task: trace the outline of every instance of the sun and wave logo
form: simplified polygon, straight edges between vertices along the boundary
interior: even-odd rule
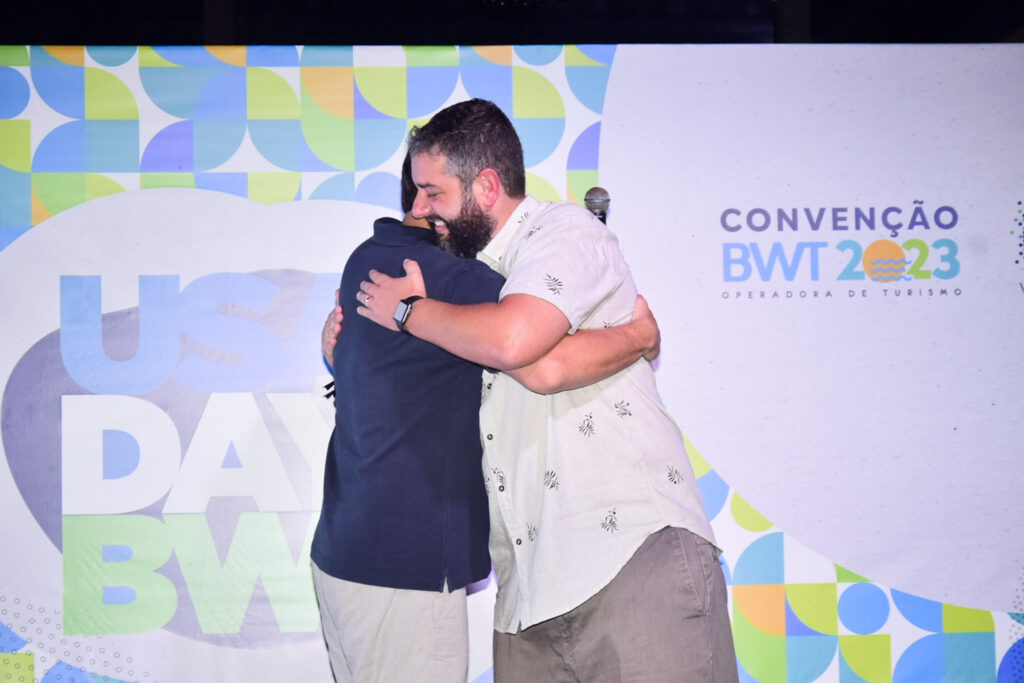
[[[865,248],[863,258],[863,265],[864,271],[869,278],[875,282],[886,283],[909,281],[913,279],[907,272],[911,264],[902,247],[894,241],[888,240],[879,240],[872,243]]]

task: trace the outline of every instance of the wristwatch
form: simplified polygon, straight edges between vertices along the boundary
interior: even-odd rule
[[[397,325],[399,331],[406,332],[405,325],[412,310],[412,306],[414,302],[423,298],[422,296],[414,295],[401,300],[397,305],[393,317]]]

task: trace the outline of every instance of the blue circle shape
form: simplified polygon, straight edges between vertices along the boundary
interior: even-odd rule
[[[26,79],[22,74],[12,67],[0,67],[0,119],[12,119],[24,111],[28,104],[30,96],[30,88]]]
[[[890,609],[889,601],[884,591],[874,584],[868,583],[856,583],[847,588],[840,597],[838,604],[839,617],[844,625],[852,632],[861,635],[873,634],[880,630],[888,620]]]

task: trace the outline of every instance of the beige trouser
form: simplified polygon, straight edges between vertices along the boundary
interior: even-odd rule
[[[500,683],[737,683],[738,673],[727,607],[727,590],[715,548],[709,542],[683,529],[668,527],[650,535],[613,580],[593,597],[569,612],[513,634],[494,633],[494,681]]]
[[[407,681],[430,683],[466,683],[468,672],[468,625],[465,588],[452,592],[441,592],[385,588],[340,580],[324,573],[313,563],[313,581],[321,612],[321,621],[335,680],[341,683],[391,683]]]

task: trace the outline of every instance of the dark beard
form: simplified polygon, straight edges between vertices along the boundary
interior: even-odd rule
[[[448,235],[441,240],[441,247],[461,258],[472,258],[490,242],[494,226],[494,220],[483,212],[471,197],[467,195],[459,216],[454,219],[443,219],[448,230]]]

